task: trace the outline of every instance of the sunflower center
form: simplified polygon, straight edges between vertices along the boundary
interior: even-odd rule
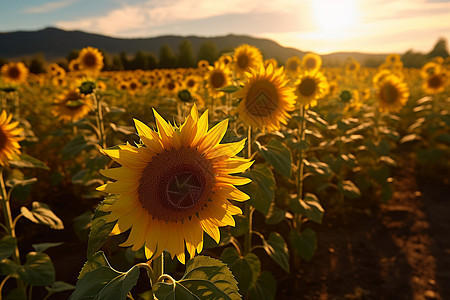
[[[190,88],[194,87],[196,82],[194,81],[196,80],[190,79],[189,81],[188,79],[187,86]]]
[[[304,79],[303,79],[299,85],[298,87],[300,94],[306,97],[310,97],[311,96],[315,93],[316,89],[316,81],[313,79],[308,77]]]
[[[441,76],[433,75],[428,80],[428,85],[432,88],[438,88],[442,85],[442,81],[440,77]]]
[[[392,104],[390,103],[395,103],[399,95],[398,89],[393,85],[388,83],[383,87],[382,94],[382,100],[387,103]]]
[[[213,87],[214,88],[218,88],[222,87],[225,83],[225,77],[223,73],[221,72],[214,72],[211,76],[211,84]]]
[[[0,150],[3,150],[5,148],[7,140],[7,137],[3,130],[0,127]]]
[[[243,54],[241,55],[239,55],[237,59],[237,64],[239,67],[239,68],[244,70],[247,69],[247,68],[249,64],[249,59],[247,55]]]
[[[271,83],[262,81],[254,84],[249,90],[247,94],[247,99],[245,103],[247,112],[252,115],[258,117],[267,117],[271,116],[273,112],[277,110],[278,106],[278,100],[275,87]]]
[[[83,61],[85,65],[89,67],[93,67],[96,66],[97,62],[97,56],[92,53],[88,53],[83,57]]]
[[[176,222],[190,217],[200,210],[205,206],[210,199],[212,194],[212,190],[215,183],[215,177],[212,165],[204,156],[195,149],[183,148],[177,149],[167,150],[153,158],[144,171],[140,180],[139,193],[139,200],[144,208],[155,218],[162,221]]]
[[[169,82],[167,86],[168,90],[174,90],[176,86],[174,82]]]
[[[307,59],[305,63],[305,65],[308,69],[312,69],[316,67],[316,63],[315,59],[309,58],[311,59]]]
[[[16,67],[11,67],[10,69],[9,67],[8,74],[9,78],[14,79],[18,79],[20,76],[20,72],[18,68]]]
[[[291,61],[289,64],[289,70],[294,71],[296,71],[298,67],[298,63],[294,61]]]

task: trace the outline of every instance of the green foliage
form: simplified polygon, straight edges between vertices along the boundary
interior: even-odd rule
[[[317,247],[317,239],[316,234],[311,228],[307,228],[300,233],[296,231],[291,231],[289,234],[289,238],[291,245],[294,249],[300,256],[303,259],[307,261],[311,260],[314,254]]]
[[[257,147],[259,153],[263,156],[265,160],[273,166],[276,171],[290,179],[291,173],[291,165],[292,161],[291,154],[290,150],[282,143],[276,139],[272,139],[265,145],[261,145],[257,140],[255,143]]]
[[[38,202],[32,202],[32,211],[28,210],[25,206],[21,207],[21,214],[26,218],[35,223],[40,224],[46,225],[53,229],[61,230],[65,228],[62,222],[51,210],[46,204]]]
[[[250,196],[249,203],[254,207],[260,212],[265,215],[267,214],[270,208],[272,202],[274,198],[275,184],[275,180],[273,174],[271,170],[267,165],[263,164],[257,164],[253,165],[252,169],[243,173],[244,176],[252,179],[252,182],[244,186],[240,187],[241,190]]]

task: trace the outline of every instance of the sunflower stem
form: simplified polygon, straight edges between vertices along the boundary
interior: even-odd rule
[[[99,131],[99,142],[102,147],[102,148],[106,148],[106,142],[104,124],[102,112],[102,103],[101,99],[98,99],[95,93],[96,92],[92,93],[94,101],[96,105],[96,111],[97,127]]]
[[[303,199],[303,187],[304,159],[304,154],[303,146],[301,145],[301,149],[299,152],[299,161],[297,182],[298,190],[298,195],[299,199]],[[301,117],[299,131],[299,142],[302,145],[305,139],[305,132],[306,122],[305,117],[307,113],[307,109],[304,105],[300,105],[300,115]]]
[[[154,277],[157,281],[164,273],[164,251],[162,251],[160,256],[153,260],[153,271]]]
[[[20,101],[18,92],[17,90],[14,94],[14,99],[15,113],[15,117],[18,121],[20,118]]]
[[[1,197],[2,197],[1,201],[1,206],[7,231],[8,234],[15,238],[16,238],[14,224],[11,212],[10,203],[7,191],[5,185],[3,175],[3,167],[0,167],[0,181]],[[20,255],[17,242],[12,256],[13,261],[18,265],[21,265],[20,260]],[[17,278],[17,284],[19,288],[25,292],[25,286],[23,282],[20,278]]]
[[[248,228],[246,232],[245,231],[244,242],[244,253],[246,254],[250,252],[252,247],[251,246],[252,240],[251,242],[252,232],[252,216],[254,209],[247,200],[244,205],[244,215],[246,218],[248,222]],[[252,142],[252,129],[250,125],[248,128],[248,135],[247,140],[248,146],[247,153],[247,157],[250,158],[252,154],[251,146]]]

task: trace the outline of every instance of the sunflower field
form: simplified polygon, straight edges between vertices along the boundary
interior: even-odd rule
[[[314,256],[322,247],[322,229],[328,225],[331,239],[336,228],[327,223],[327,218],[346,224],[356,214],[370,219],[380,206],[388,207],[396,192],[396,175],[407,166],[430,178],[450,178],[450,60],[436,57],[419,69],[404,68],[399,55],[390,54],[379,68],[367,68],[349,57],[344,67],[323,67],[321,57],[314,53],[289,58],[282,67],[272,58],[265,58],[255,46],[243,44],[212,63],[199,60],[197,68],[185,68],[124,71],[103,71],[103,55],[93,47],[83,48],[66,69],[55,63],[49,64],[45,74],[31,74],[23,63],[10,62],[1,66],[0,89],[0,190],[2,236],[0,242],[0,299],[282,299],[316,299],[314,295],[302,298],[306,284],[297,284],[309,276],[308,266],[319,259]],[[342,294],[340,299],[381,299],[357,285],[351,294]],[[319,257],[323,261],[337,250],[329,247]]]

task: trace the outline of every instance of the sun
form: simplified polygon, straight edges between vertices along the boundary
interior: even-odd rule
[[[331,34],[338,33],[342,30],[350,28],[356,24],[357,14],[357,8],[355,0],[344,0],[340,1],[332,0],[314,0],[312,4],[314,19],[320,31]]]

